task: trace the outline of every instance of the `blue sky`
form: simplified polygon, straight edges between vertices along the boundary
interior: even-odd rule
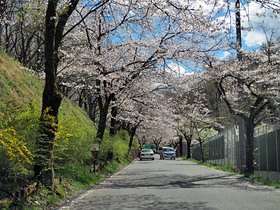
[[[243,34],[244,47],[253,48],[260,45],[264,42],[266,42],[266,37],[264,31],[266,31],[267,35],[270,36],[272,31],[275,33],[274,38],[280,37],[280,26],[279,28],[280,22],[280,14],[273,13],[273,12],[274,11],[263,8],[261,8],[259,4],[252,2],[248,4],[247,5],[247,13],[249,13],[250,17],[250,21],[244,18],[245,22],[243,23],[244,27],[252,27],[252,30],[243,32],[244,36]],[[243,10],[242,14],[245,15],[245,13]],[[280,0],[278,4],[280,5]],[[260,15],[263,14],[263,16]]]
[[[280,37],[280,0],[270,0],[270,3],[273,3],[279,6],[277,13],[271,9],[264,8],[253,0],[240,0],[241,4],[242,28],[243,26],[242,35],[242,44],[243,50],[248,51],[253,51],[258,50],[261,44],[266,42],[267,38],[270,38],[273,32],[273,37],[274,41],[277,37]],[[226,16],[225,22],[232,30],[233,35],[235,35],[235,12],[234,14],[235,5],[234,0],[224,1],[226,0],[216,0],[216,7],[204,0],[176,0],[183,4],[192,4],[192,8],[196,9],[200,9],[206,13],[204,14],[208,14],[213,11],[219,6],[225,11],[228,11],[227,3],[231,3],[229,8],[231,13]],[[231,51],[222,51],[216,54],[220,59],[224,59],[231,54],[236,52],[233,50]],[[222,11],[218,19],[223,20],[225,17]]]

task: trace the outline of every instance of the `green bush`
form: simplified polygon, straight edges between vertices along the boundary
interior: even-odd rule
[[[70,163],[61,170],[59,172],[57,175],[62,176],[67,179],[73,180],[73,182],[75,182],[82,187],[87,187],[91,186],[95,184],[99,181],[101,180],[101,178],[98,174],[90,173],[90,166],[82,165],[77,165]]]
[[[100,150],[98,156],[98,158],[99,162],[103,162],[107,160],[108,159],[108,155],[113,155],[112,160],[117,160],[117,161],[122,159],[127,156],[129,145],[129,134],[126,132],[128,131],[120,130],[116,135],[112,136],[109,135],[106,131],[104,137],[100,146]]]
[[[113,148],[114,160],[119,160],[125,157],[127,154],[129,146],[129,136],[127,132],[122,130],[121,130],[114,136],[113,143]]]
[[[60,168],[69,163],[82,164],[86,162],[92,158],[90,150],[90,145],[94,143],[92,140],[95,134],[95,130],[93,126],[91,127],[87,127],[81,126],[81,123],[77,122],[77,117],[73,116],[63,116],[60,118],[57,135],[55,141],[55,148],[54,153],[56,168]]]
[[[9,193],[12,193],[22,187],[28,185],[32,181],[33,175],[33,153],[35,144],[34,143],[38,136],[37,132],[38,120],[38,109],[34,100],[25,106],[20,106],[14,99],[10,99],[0,105],[0,111],[1,119],[0,124],[0,160],[1,158],[0,167],[0,187],[2,190],[0,193],[0,197],[7,197]],[[7,193],[3,193],[4,190]]]

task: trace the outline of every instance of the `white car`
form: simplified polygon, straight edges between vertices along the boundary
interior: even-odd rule
[[[142,149],[142,150],[139,157],[141,159],[139,160],[148,159],[154,160],[154,153],[152,149]]]

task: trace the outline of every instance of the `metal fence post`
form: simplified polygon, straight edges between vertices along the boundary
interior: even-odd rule
[[[259,164],[258,168],[259,174],[260,172],[261,165],[260,154],[261,156],[260,151],[260,130],[258,127],[258,151],[257,149],[258,153],[258,164],[259,162],[258,166]]]
[[[265,134],[266,148],[266,170],[267,174],[266,172],[267,176],[266,178],[268,179],[268,168],[269,164],[268,157],[268,145],[267,138],[268,140],[267,129],[267,125],[265,126],[266,128],[265,132],[266,136]]]
[[[228,154],[225,154],[225,159],[227,156],[227,162],[226,160],[228,166],[230,161],[229,146],[229,132],[227,132],[227,136],[226,140],[227,138],[226,143],[226,153]]]
[[[275,137],[276,151],[276,164],[277,172],[276,177],[279,182],[279,162],[278,155],[279,153],[278,148],[279,150],[278,145],[278,130],[274,131],[276,132]]]

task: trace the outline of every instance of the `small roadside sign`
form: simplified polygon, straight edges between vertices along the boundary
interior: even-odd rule
[[[91,145],[90,146],[90,151],[99,151],[99,144],[93,144]]]

